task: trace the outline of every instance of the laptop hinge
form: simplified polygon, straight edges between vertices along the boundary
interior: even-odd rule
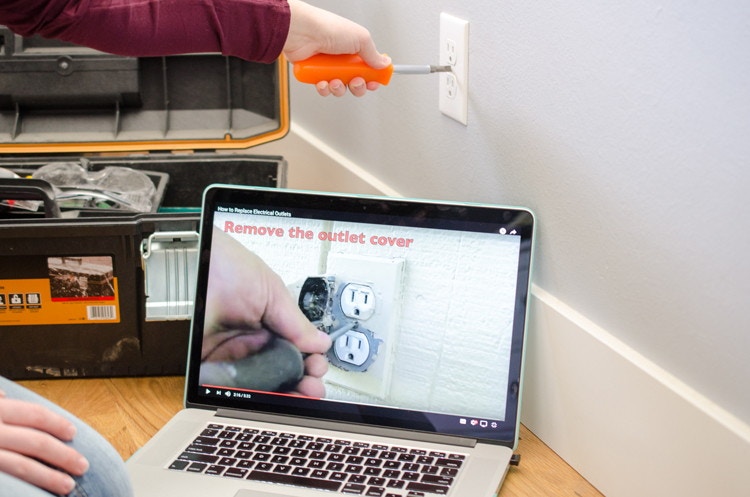
[[[311,428],[337,431],[402,439],[406,441],[417,441],[452,445],[460,447],[474,447],[477,443],[476,439],[446,435],[435,434],[394,428],[375,427],[366,425],[339,421],[330,421],[291,416],[274,415],[256,412],[239,411],[228,409],[218,409],[215,416],[237,418],[247,420],[281,424],[287,424],[291,426],[301,426]]]

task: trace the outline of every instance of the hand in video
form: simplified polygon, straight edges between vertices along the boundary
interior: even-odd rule
[[[313,397],[324,397],[325,389],[321,378],[328,370],[328,363],[324,355],[331,345],[330,337],[313,326],[302,313],[280,277],[257,256],[221,230],[214,228],[202,353],[201,382],[258,390],[269,389],[292,392]],[[309,354],[301,364],[302,354]]]

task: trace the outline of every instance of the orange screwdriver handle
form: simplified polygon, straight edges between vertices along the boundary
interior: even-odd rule
[[[377,82],[384,85],[389,84],[393,71],[393,64],[381,69],[375,69],[366,64],[359,55],[351,54],[332,55],[328,54],[318,54],[293,64],[293,72],[296,79],[303,83],[315,84],[321,81],[330,81],[334,79],[340,79],[343,83],[348,85],[352,79],[358,76],[363,78],[367,82]]]

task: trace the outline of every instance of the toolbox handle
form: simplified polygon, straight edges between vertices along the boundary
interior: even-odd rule
[[[62,217],[61,211],[55,199],[55,194],[50,184],[46,181],[34,179],[0,178],[0,198],[4,200],[40,200],[44,202],[45,218],[58,218]]]
[[[141,250],[144,275],[144,282],[146,321],[162,321],[191,319],[195,295],[195,281],[197,269],[199,234],[194,231],[166,231],[152,233],[148,238],[142,241]]]
[[[144,260],[150,258],[152,251],[152,243],[160,241],[173,241],[177,240],[184,241],[197,241],[199,237],[198,233],[194,231],[174,231],[172,232],[156,232],[150,235],[147,240],[144,240],[142,248],[142,257]]]

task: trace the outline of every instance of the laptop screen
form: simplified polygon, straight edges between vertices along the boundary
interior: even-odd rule
[[[189,361],[187,395],[188,405],[242,409],[468,437],[512,445],[516,436],[523,343],[534,218],[526,209],[481,205],[214,185],[206,190],[201,228],[200,263]],[[295,344],[300,321],[316,334],[327,333],[331,348],[312,351]]]

